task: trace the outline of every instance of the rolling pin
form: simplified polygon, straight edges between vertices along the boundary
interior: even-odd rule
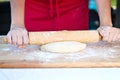
[[[101,37],[98,32],[97,30],[85,30],[81,31],[48,31],[34,32],[29,32],[29,44],[34,44],[41,45],[53,42],[64,41],[76,41],[84,43],[97,42],[101,39]],[[7,42],[7,40],[5,37],[4,41]]]

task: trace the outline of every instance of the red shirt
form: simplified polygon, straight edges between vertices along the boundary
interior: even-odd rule
[[[84,30],[88,29],[88,0],[25,0],[25,25],[27,30],[30,31],[47,31],[64,30]]]

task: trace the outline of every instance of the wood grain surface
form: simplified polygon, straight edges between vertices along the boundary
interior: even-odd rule
[[[120,67],[120,42],[109,43],[100,41],[96,43],[89,43],[87,44],[87,48],[79,52],[75,53],[68,53],[70,54],[65,53],[59,54],[57,53],[43,52],[39,49],[39,45],[29,45],[25,48],[24,49],[20,49],[15,46],[8,44],[0,43],[0,68],[103,68]]]

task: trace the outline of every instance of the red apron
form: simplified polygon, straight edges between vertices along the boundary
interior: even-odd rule
[[[25,0],[25,25],[27,30],[30,31],[49,31],[66,30],[84,30],[88,29],[88,0]]]

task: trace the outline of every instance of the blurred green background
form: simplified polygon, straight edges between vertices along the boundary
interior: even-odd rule
[[[8,0],[0,0],[1,1],[10,1]]]
[[[117,0],[111,0],[111,5],[115,10],[116,8]]]

